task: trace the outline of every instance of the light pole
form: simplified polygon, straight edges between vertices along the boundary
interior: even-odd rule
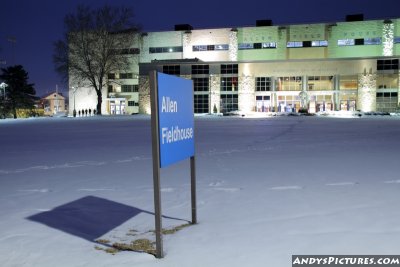
[[[6,100],[5,95],[5,88],[9,85],[4,82],[3,81],[0,85],[0,88],[3,89],[3,99],[2,116],[4,119],[5,115],[5,98]]]
[[[73,113],[73,117],[76,117],[75,101],[75,94],[78,88],[79,87],[72,87],[73,91],[74,106]]]

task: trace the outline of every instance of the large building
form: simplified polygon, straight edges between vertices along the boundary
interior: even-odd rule
[[[383,111],[390,112],[397,110],[399,106],[400,76],[399,69],[400,45],[400,19],[370,20],[365,22],[362,15],[346,16],[346,22],[275,26],[268,20],[257,21],[254,27],[208,29],[197,30],[188,25],[175,25],[175,31],[142,33],[135,47],[129,50],[135,59],[130,73],[108,73],[108,86],[104,91],[102,114],[117,114],[150,113],[149,79],[148,72],[154,70],[191,79],[194,83],[194,109],[196,113],[227,112],[231,111],[280,112],[298,111],[301,107],[313,112],[335,110]],[[96,104],[96,94],[89,87],[76,93],[76,108],[93,108]],[[71,88],[69,100],[74,99]],[[69,103],[71,115],[73,103]]]

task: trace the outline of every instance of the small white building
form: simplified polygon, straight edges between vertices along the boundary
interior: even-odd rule
[[[51,92],[53,93],[48,94],[41,99],[45,115],[50,116],[58,115],[63,113],[65,114],[67,113],[66,104],[66,100],[64,96],[60,93],[56,92]]]

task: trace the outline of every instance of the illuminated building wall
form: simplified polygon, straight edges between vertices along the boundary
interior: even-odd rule
[[[150,99],[150,90],[149,77],[147,76],[141,76],[139,82],[139,113],[146,114],[150,114],[151,112]]]
[[[391,98],[398,97],[400,85],[395,88],[377,88],[377,77],[388,74],[399,75],[400,39],[400,19],[389,20],[379,20],[276,26],[245,27],[212,29],[198,29],[142,33],[137,44],[140,52],[132,62],[132,73],[140,76],[124,80],[110,79],[109,83],[117,82],[114,88],[117,92],[107,92],[107,87],[103,99],[103,113],[108,115],[109,109],[107,102],[114,97],[139,102],[137,107],[129,109],[128,114],[136,112],[149,113],[149,93],[148,70],[153,69],[174,75],[201,80],[203,90],[195,92],[198,103],[208,101],[209,112],[213,112],[214,105],[220,113],[223,101],[234,101],[238,109],[245,112],[257,110],[257,106],[263,106],[262,110],[275,110],[291,105],[297,111],[301,103],[299,94],[303,91],[308,99],[308,105],[315,105],[315,111],[328,109],[372,111],[378,107],[376,97],[385,96],[389,93]],[[93,91],[88,88],[78,92],[75,96],[77,109],[96,105],[97,98]],[[124,94],[118,93],[124,83],[130,85],[138,85],[138,92]],[[222,66],[236,64],[238,68],[237,73],[223,72]],[[331,86],[325,88],[321,86],[323,79],[332,79]],[[73,106],[73,95],[70,91],[69,104],[71,113]],[[206,66],[207,70],[191,69],[197,65]],[[222,89],[227,83],[232,83],[232,87]],[[282,86],[284,79],[288,81],[286,85]]]

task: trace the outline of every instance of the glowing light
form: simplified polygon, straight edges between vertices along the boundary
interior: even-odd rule
[[[393,56],[394,31],[394,27],[393,23],[385,23],[383,27],[383,56]]]
[[[191,32],[185,32],[183,35],[183,58],[188,58],[190,57],[191,49]]]
[[[210,75],[210,97],[211,111],[212,113],[215,106],[216,108],[218,113],[220,110],[220,77],[216,75]]]
[[[375,111],[376,109],[376,74],[360,74],[358,80],[359,89],[358,90],[358,98],[357,96],[358,103],[357,105],[359,110],[366,112]]]
[[[254,110],[255,108],[255,78],[251,76],[241,76],[239,80],[240,81],[239,92],[239,101],[238,106],[239,104],[239,110],[243,112],[250,112]]]
[[[229,34],[229,57],[230,61],[237,61],[238,44],[237,31],[232,30]]]

